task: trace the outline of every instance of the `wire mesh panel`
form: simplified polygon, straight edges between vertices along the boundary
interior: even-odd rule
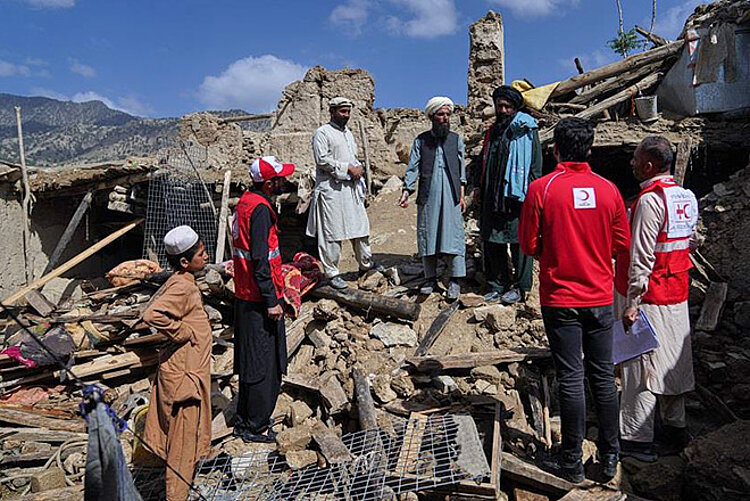
[[[144,258],[157,260],[163,266],[167,265],[163,239],[167,232],[176,226],[189,225],[199,234],[212,261],[215,255],[217,225],[214,206],[210,196],[214,188],[213,184],[205,185],[196,172],[203,162],[203,156],[199,151],[203,148],[184,147],[179,151],[173,151],[161,161],[166,166],[153,175],[149,183],[143,253]]]
[[[195,477],[191,499],[224,500],[354,500],[358,501],[394,499],[401,493],[425,490],[469,480],[480,482],[491,473],[471,416],[446,414],[397,421],[389,430],[376,429],[344,435],[342,439],[353,459],[322,468],[314,465],[293,472],[282,457],[273,451],[257,451],[235,458],[222,454],[212,460],[202,462]],[[153,483],[154,476],[143,471],[135,473],[136,483],[146,501],[159,489]]]

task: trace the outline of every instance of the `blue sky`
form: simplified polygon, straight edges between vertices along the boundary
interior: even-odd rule
[[[617,13],[614,0],[297,0],[293,1],[171,0],[0,0],[0,92],[24,95],[40,95],[74,101],[99,99],[111,106],[140,116],[177,116],[197,110],[239,108],[258,113],[273,110],[284,85],[301,77],[307,68],[319,64],[328,68],[357,67],[371,71],[376,81],[376,107],[421,107],[431,95],[447,95],[465,104],[469,25],[491,9],[502,12],[505,27],[506,79],[526,78],[538,86],[575,74],[573,57],[580,57],[587,70],[612,61],[618,57],[604,44],[617,33]],[[676,36],[699,0],[660,0],[656,32],[670,39]],[[622,0],[626,27],[649,24],[651,0]]]

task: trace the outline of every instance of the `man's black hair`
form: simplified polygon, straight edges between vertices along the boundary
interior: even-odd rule
[[[592,122],[579,118],[569,117],[563,119],[555,126],[554,133],[554,142],[558,149],[561,161],[580,162],[585,162],[587,158],[594,141],[594,128]]]
[[[660,172],[670,171],[673,159],[673,153],[671,143],[665,138],[661,136],[647,136],[640,144],[643,153]]]
[[[202,241],[199,237],[199,240],[190,248],[186,251],[182,253],[177,255],[173,255],[167,254],[167,260],[171,267],[176,271],[183,271],[183,267],[182,267],[180,262],[183,257],[189,261],[193,259],[197,252]]]

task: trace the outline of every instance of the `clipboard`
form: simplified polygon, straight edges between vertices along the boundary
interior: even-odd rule
[[[617,364],[653,350],[660,347],[657,334],[652,325],[643,311],[639,311],[638,317],[633,325],[627,333],[625,331],[623,321],[618,319],[613,325],[613,362]]]

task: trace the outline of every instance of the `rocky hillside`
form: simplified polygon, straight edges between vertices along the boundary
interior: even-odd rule
[[[0,93],[0,159],[15,162],[19,160],[14,106],[22,106],[24,135],[27,163],[39,166],[106,161],[153,154],[174,141],[178,133],[178,118],[164,118],[154,119],[138,117],[110,108],[100,101],[77,103],[42,97],[26,97]],[[214,112],[221,116],[242,115],[248,113],[242,110]],[[263,125],[255,123],[247,123],[249,127]]]

